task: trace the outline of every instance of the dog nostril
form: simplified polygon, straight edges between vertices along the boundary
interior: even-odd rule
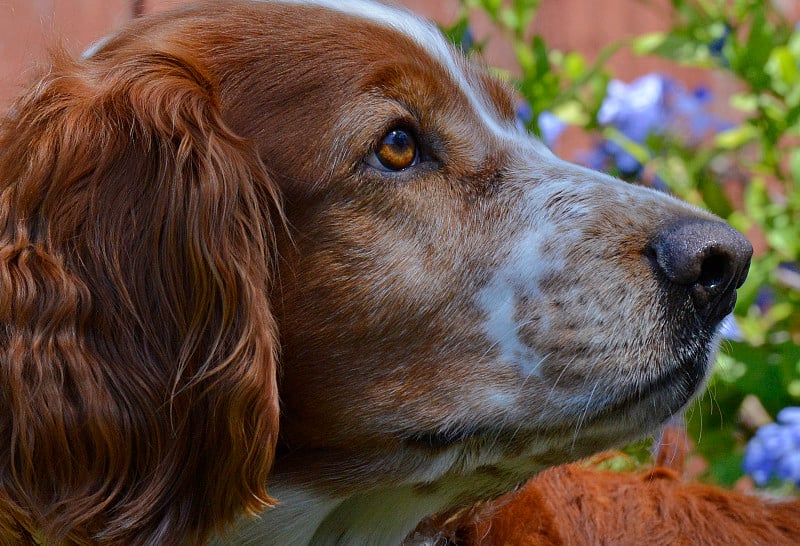
[[[712,250],[711,254],[701,261],[700,272],[697,282],[706,289],[713,290],[725,285],[727,281],[729,274],[735,267],[731,262],[727,254],[718,254]]]
[[[735,290],[745,281],[752,254],[752,246],[740,233],[723,223],[706,220],[687,219],[675,223],[662,230],[655,238],[649,249],[657,268],[672,284],[687,287],[697,311],[710,322],[718,322],[731,311],[736,300]]]

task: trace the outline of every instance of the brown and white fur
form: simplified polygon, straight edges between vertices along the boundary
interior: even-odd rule
[[[425,515],[503,493],[541,469],[627,442],[660,427],[703,387],[719,321],[730,311],[750,260],[749,243],[713,216],[669,197],[563,161],[515,124],[515,93],[449,47],[434,26],[402,10],[366,1],[219,1],[138,20],[75,61],[56,54],[53,67],[11,108],[0,132],[0,543],[200,544],[219,531],[223,543],[396,545]],[[417,145],[413,164],[390,170],[375,155],[386,135],[399,128]]]

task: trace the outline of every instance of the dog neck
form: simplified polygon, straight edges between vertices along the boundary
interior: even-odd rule
[[[308,545],[379,546],[398,544],[420,546],[434,543],[434,537],[408,536],[425,517],[461,506],[499,496],[524,481],[541,468],[532,467],[530,457],[525,456],[497,465],[489,465],[468,474],[445,474],[433,480],[372,489],[341,497],[332,496],[310,486],[273,483],[268,490],[277,501],[277,505],[256,517],[243,520],[228,539],[235,544],[304,546]]]
[[[277,506],[264,512],[258,517],[242,523],[232,539],[236,544],[303,546],[307,545],[382,546],[401,543],[423,518],[442,509],[450,503],[449,493],[418,494],[414,486],[404,486],[396,488],[376,490],[345,498],[332,498],[304,489],[285,489],[278,487],[271,488],[271,492],[278,500]],[[425,544],[424,539],[409,544]]]

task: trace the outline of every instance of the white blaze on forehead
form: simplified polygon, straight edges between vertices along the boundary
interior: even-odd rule
[[[443,66],[456,84],[463,92],[475,112],[489,130],[497,137],[504,139],[519,139],[522,133],[515,124],[498,120],[484,92],[471,84],[464,71],[454,57],[452,47],[447,43],[439,30],[431,23],[406,10],[368,0],[257,0],[255,1],[278,2],[318,6],[373,22],[396,31],[408,37],[425,50]]]

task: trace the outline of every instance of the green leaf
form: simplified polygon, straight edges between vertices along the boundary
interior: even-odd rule
[[[766,184],[763,178],[759,177],[754,177],[746,188],[744,198],[746,212],[755,220],[760,223],[765,223],[766,217],[765,211],[771,200],[767,192]]]
[[[522,32],[528,29],[538,10],[541,0],[514,0],[513,4],[513,8],[516,12],[520,24],[520,28]]]
[[[521,22],[516,11],[510,8],[504,8],[499,11],[498,20],[502,25],[516,34],[518,34],[520,30],[520,24]]]
[[[794,185],[796,191],[800,192],[800,148],[797,148],[789,152],[789,166],[791,175]]]
[[[622,133],[614,127],[606,127],[603,131],[604,136],[608,139],[613,141],[621,146],[625,151],[631,155],[638,161],[643,164],[647,163],[651,157],[651,152],[644,146],[629,139]]]
[[[634,52],[641,54],[652,54],[662,56],[680,63],[702,66],[713,66],[711,59],[706,46],[688,37],[676,34],[670,34],[662,35],[660,38],[655,34],[644,40],[634,40]]]
[[[744,78],[755,90],[760,91],[769,87],[770,79],[764,69],[772,51],[775,37],[774,28],[767,20],[764,7],[754,4],[751,11],[751,17],[749,31],[746,41],[738,48],[733,58],[732,64],[738,74]]]
[[[564,57],[562,65],[565,74],[570,80],[575,80],[581,77],[586,72],[586,60],[580,53],[574,52],[569,52]]]
[[[800,78],[800,71],[798,68],[798,62],[800,62],[787,47],[776,47],[771,53],[765,67],[765,72],[771,76],[773,89],[784,95],[792,90]]]
[[[583,126],[589,122],[589,115],[584,106],[579,101],[571,100],[559,105],[553,109],[553,114],[566,123],[570,125]]]
[[[514,43],[514,49],[517,61],[524,74],[529,74],[536,71],[536,58],[532,49],[523,43]]]
[[[703,196],[703,200],[707,207],[714,213],[723,218],[727,218],[734,210],[719,180],[715,177],[706,176],[706,173],[699,173],[696,182],[697,187],[701,192]]]
[[[796,58],[800,58],[800,28],[795,27],[794,31],[792,33],[788,38],[786,46],[789,50]]]
[[[472,8],[479,8],[484,10],[493,20],[497,19],[499,10],[502,6],[502,0],[467,0],[466,3],[467,7]]]
[[[640,36],[634,39],[632,46],[633,51],[638,55],[645,55],[652,54],[661,48],[668,37],[666,33],[660,32],[656,32]]]
[[[550,68],[549,58],[547,48],[545,43],[541,36],[537,35],[532,38],[531,49],[535,58],[535,69],[536,76],[541,77],[545,76],[549,72]]]
[[[798,229],[793,226],[784,226],[781,228],[774,228],[766,233],[766,237],[770,247],[778,252],[788,259],[788,258],[797,254],[798,237],[800,236]]]
[[[732,107],[746,113],[752,113],[756,111],[758,107],[758,99],[757,95],[746,93],[738,93],[731,96],[730,103]]]
[[[740,148],[746,144],[755,140],[760,136],[760,131],[755,127],[746,123],[720,133],[715,138],[715,145],[720,148],[728,150]]]
[[[469,20],[467,16],[462,16],[456,23],[451,26],[439,27],[449,42],[459,47],[464,43],[469,27]]]

